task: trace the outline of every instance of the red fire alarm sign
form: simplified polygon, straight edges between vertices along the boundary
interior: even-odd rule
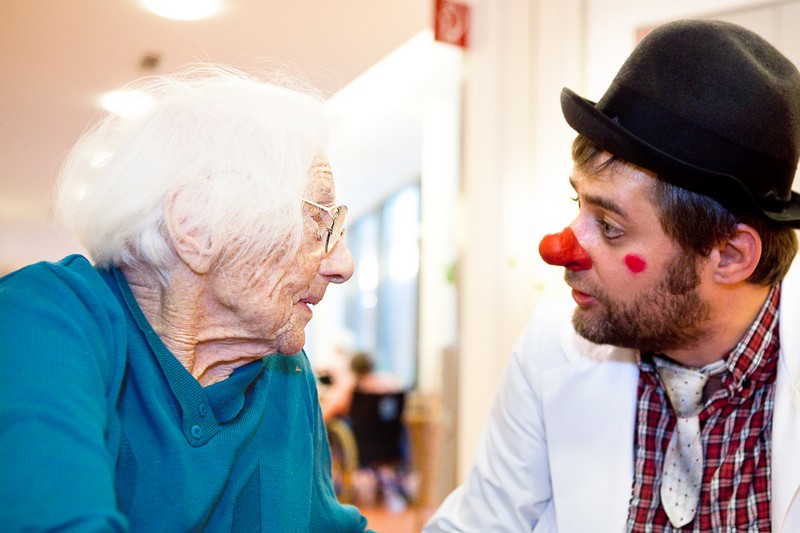
[[[448,0],[435,0],[435,40],[463,47],[467,47],[470,13],[470,6],[465,4]]]

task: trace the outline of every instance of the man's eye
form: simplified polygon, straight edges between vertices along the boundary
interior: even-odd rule
[[[603,220],[599,221],[602,230],[603,236],[607,239],[615,239],[620,237],[624,234],[622,230],[619,229],[607,222]]]

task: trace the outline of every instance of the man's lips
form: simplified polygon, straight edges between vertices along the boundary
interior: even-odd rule
[[[586,307],[599,302],[598,298],[591,293],[581,290],[585,284],[578,272],[566,270],[564,276],[564,281],[572,290],[572,296],[576,303],[581,307]]]
[[[572,296],[578,306],[583,307],[592,305],[597,302],[597,299],[593,296],[587,293],[585,293],[577,289],[573,288],[572,291]]]

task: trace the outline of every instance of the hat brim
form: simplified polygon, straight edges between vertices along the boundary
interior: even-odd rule
[[[792,190],[790,202],[782,209],[778,211],[764,209],[740,180],[733,176],[702,168],[674,157],[650,144],[632,133],[597,108],[595,103],[578,95],[568,88],[564,88],[561,95],[561,105],[563,114],[567,122],[574,130],[588,138],[596,146],[624,160],[657,173],[659,177],[675,185],[710,197],[732,210],[746,209],[750,211],[754,210],[779,223],[800,229],[800,195]]]

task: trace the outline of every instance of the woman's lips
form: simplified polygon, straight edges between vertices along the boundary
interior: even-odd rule
[[[306,298],[296,302],[300,305],[310,314],[313,315],[313,309],[312,311],[313,306],[317,304],[320,299],[314,298]]]
[[[299,301],[296,305],[301,309],[301,313],[306,314],[309,320],[313,315],[313,311],[311,307],[308,303],[303,301]]]

